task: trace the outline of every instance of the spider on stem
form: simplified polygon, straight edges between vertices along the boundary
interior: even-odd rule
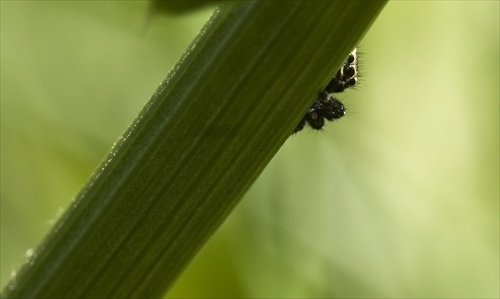
[[[296,133],[302,130],[307,124],[314,129],[319,130],[324,126],[325,120],[332,121],[340,118],[346,114],[344,105],[339,100],[329,94],[343,92],[344,90],[357,84],[358,70],[358,63],[357,50],[355,49],[349,53],[348,57],[341,67],[330,81],[323,91],[319,93],[318,97],[298,124],[293,133]]]

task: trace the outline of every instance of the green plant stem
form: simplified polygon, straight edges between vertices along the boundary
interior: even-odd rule
[[[229,2],[220,7],[127,131],[120,139],[76,199],[35,252],[4,290],[2,298],[74,298],[81,297],[120,298],[148,298],[161,296],[208,238],[216,230],[288,137],[319,92],[326,84],[348,53],[358,42],[385,4],[377,1],[258,1]]]

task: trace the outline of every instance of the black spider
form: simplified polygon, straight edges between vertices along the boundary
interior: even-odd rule
[[[342,66],[328,84],[323,91],[319,93],[318,97],[298,124],[293,133],[295,133],[301,130],[308,124],[312,129],[320,130],[324,125],[325,120],[332,121],[340,118],[346,114],[344,105],[337,99],[329,95],[332,93],[339,93],[350,87],[356,85],[358,75],[357,52],[355,48],[350,54]]]

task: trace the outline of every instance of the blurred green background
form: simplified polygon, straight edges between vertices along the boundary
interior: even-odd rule
[[[389,3],[361,43],[360,87],[339,96],[348,108],[348,116],[318,132],[307,129],[289,139],[228,220],[201,251],[170,292],[169,297],[365,297],[499,298],[499,1],[416,2],[395,1]],[[37,244],[83,185],[103,157],[148,99],[210,15],[213,8],[208,6],[186,14],[150,17],[147,2],[141,1],[1,1],[1,286],[5,285],[28,251]]]

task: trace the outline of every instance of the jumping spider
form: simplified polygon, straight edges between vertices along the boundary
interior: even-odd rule
[[[330,95],[332,93],[338,93],[342,92],[346,89],[356,85],[358,74],[358,67],[357,50],[355,49],[349,53],[348,57],[341,67],[325,88],[324,90],[319,93],[318,97],[299,123],[293,133],[301,131],[307,123],[312,129],[320,130],[324,125],[325,120],[332,121],[340,118],[346,114],[344,105],[336,98]]]

